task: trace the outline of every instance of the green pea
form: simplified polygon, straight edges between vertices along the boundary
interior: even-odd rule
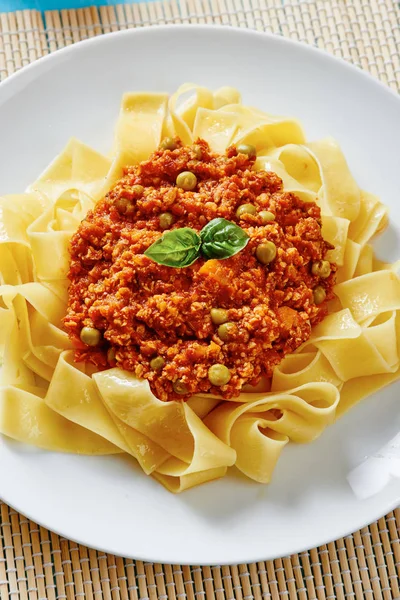
[[[184,395],[188,394],[188,387],[182,380],[178,379],[173,384],[173,388],[175,392],[176,393],[180,395]]]
[[[229,341],[232,337],[236,330],[236,327],[234,323],[230,322],[228,322],[221,324],[218,328],[218,335],[222,341]]]
[[[214,324],[219,325],[226,323],[228,320],[228,314],[227,310],[223,309],[216,308],[212,308],[210,312],[211,319]]]
[[[326,298],[326,293],[325,289],[321,286],[317,286],[313,291],[314,301],[316,305],[323,303]]]
[[[320,260],[313,263],[312,266],[311,270],[313,275],[318,276],[325,279],[329,277],[331,273],[331,267],[329,261],[325,260]]]
[[[132,190],[133,194],[137,197],[141,197],[142,196],[144,192],[144,188],[142,185],[138,184],[137,184],[133,186]]]
[[[162,140],[160,144],[160,148],[164,150],[175,150],[177,147],[177,145],[174,139],[172,138],[167,137]]]
[[[231,374],[229,370],[225,365],[221,364],[214,364],[209,368],[208,373],[208,378],[211,384],[215,386],[224,386],[229,382],[231,378]]]
[[[107,354],[107,360],[109,363],[113,363],[115,362],[116,352],[114,348],[112,347],[108,349]]]
[[[175,216],[168,212],[164,212],[166,213],[161,213],[159,216],[159,222],[160,228],[164,230],[169,228],[173,225],[175,221]]]
[[[184,171],[177,176],[176,181],[176,185],[182,189],[186,191],[191,191],[196,187],[197,183],[197,178],[195,174],[189,171]]]
[[[272,241],[268,241],[257,246],[256,252],[256,256],[257,260],[263,264],[268,264],[274,260],[276,256],[277,250],[275,245]]]
[[[91,327],[83,327],[80,333],[80,338],[83,343],[89,346],[94,346],[98,345],[101,339],[101,333],[98,329]]]
[[[115,206],[119,212],[123,214],[127,212],[128,208],[131,203],[130,202],[127,198],[118,198],[115,202]]]
[[[242,204],[244,205],[240,205],[236,211],[236,216],[239,220],[243,215],[248,214],[255,215],[257,211],[255,206],[251,204]]]
[[[266,224],[275,220],[276,217],[275,216],[272,212],[268,211],[261,211],[260,210],[259,215],[262,221],[262,224]]]
[[[202,156],[203,154],[201,146],[200,146],[196,144],[192,148],[193,152],[195,156],[195,159],[200,160],[202,159]]]
[[[255,146],[248,144],[241,144],[236,148],[238,153],[245,154],[250,158],[252,158],[256,157],[256,150]]]
[[[164,359],[160,356],[156,356],[158,357],[154,357],[150,362],[150,368],[156,371],[160,370],[164,367],[165,363]]]

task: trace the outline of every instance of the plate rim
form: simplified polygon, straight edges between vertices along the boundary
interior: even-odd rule
[[[291,46],[314,55],[319,55],[332,64],[340,64],[351,73],[368,81],[379,88],[400,103],[400,96],[388,86],[368,72],[341,57],[335,56],[323,49],[277,34],[255,30],[251,28],[234,27],[230,25],[198,24],[176,24],[147,25],[143,27],[106,33],[80,41],[50,53],[23,67],[0,83],[0,101],[4,90],[11,90],[11,95],[19,89],[15,86],[29,73],[41,70],[49,61],[56,62],[68,54],[81,52],[87,46],[106,43],[113,38],[147,35],[152,31],[157,35],[158,31],[170,31],[172,35],[175,30],[187,30],[204,32],[214,30],[244,37],[256,37],[269,39],[286,47]],[[0,489],[0,499],[6,504],[42,527],[82,545],[104,552],[137,560],[167,564],[176,564],[175,560],[169,562],[162,557],[149,556],[132,554],[120,554],[115,549],[97,544],[93,546],[83,539],[64,533],[61,526],[51,528],[29,511],[21,510],[18,502],[9,502]],[[347,536],[360,529],[369,525],[398,507],[400,502],[400,495],[395,499],[386,503],[382,502],[382,507],[377,511],[372,510],[374,516],[368,517],[367,522],[363,516],[355,523],[354,528],[346,526],[338,530],[333,538],[320,537],[315,535],[316,540],[313,547],[317,547]],[[277,559],[288,554],[276,554],[271,551],[262,557],[246,554],[246,545],[243,553],[236,561],[202,562],[202,565],[230,565],[244,562],[249,563]],[[294,543],[289,552],[294,555],[308,550],[311,546]],[[190,565],[194,562],[180,559],[178,564],[185,565]]]
[[[146,35],[150,31],[159,31],[187,29],[203,31],[210,30],[234,32],[244,36],[254,36],[272,39],[283,45],[290,45],[307,51],[312,54],[318,53],[334,64],[341,63],[343,67],[365,78],[387,92],[399,101],[400,96],[386,84],[361,67],[338,56],[332,54],[326,50],[302,41],[292,39],[280,34],[243,27],[219,24],[197,24],[173,23],[171,24],[157,24],[105,33],[73,43],[58,49],[43,56],[24,66],[4,79],[0,84],[0,91],[16,81],[27,73],[50,61],[58,60],[61,55],[80,51],[82,47],[99,44],[113,37],[135,36]]]
[[[254,556],[238,558],[233,561],[218,560],[217,562],[213,562],[201,561],[201,566],[228,566],[246,563],[267,562],[265,561],[275,560],[302,553],[345,538],[352,535],[360,530],[373,524],[399,507],[400,495],[395,502],[390,502],[383,512],[379,511],[377,515],[372,521],[361,518],[360,522],[356,524],[355,528],[344,527],[333,538],[329,537],[323,537],[312,546],[300,544],[294,546],[289,552],[279,553],[268,553],[262,556]],[[28,512],[19,510],[18,505],[14,503],[10,503],[4,500],[0,491],[0,500],[9,507],[31,520],[39,526],[52,532],[61,537],[81,545],[97,551],[123,558],[127,558],[138,561],[171,565],[176,564],[184,566],[192,566],[198,562],[185,559],[173,560],[165,560],[162,556],[158,557],[153,555],[122,554],[116,550],[106,546],[98,545],[92,545],[83,539],[63,533],[62,529],[49,527],[40,520],[33,516]]]

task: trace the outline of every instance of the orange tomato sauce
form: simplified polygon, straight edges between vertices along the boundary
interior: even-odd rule
[[[146,162],[126,168],[123,176],[109,193],[88,214],[72,238],[70,247],[69,300],[64,325],[76,348],[75,360],[89,362],[101,369],[117,366],[148,380],[153,393],[162,400],[186,399],[199,392],[211,392],[227,399],[238,396],[245,384],[256,385],[262,376],[270,377],[274,368],[286,354],[292,352],[310,337],[311,328],[327,315],[327,301],[332,298],[336,266],[331,263],[331,275],[324,279],[311,273],[312,262],[323,260],[330,245],[322,238],[320,209],[315,202],[304,202],[293,193],[284,192],[281,179],[275,173],[254,170],[254,160],[230,147],[223,156],[213,153],[205,141],[198,140],[195,146],[184,146],[177,140],[176,150],[157,150]],[[174,216],[174,222],[170,229],[190,227],[199,232],[212,218],[221,217],[239,224],[250,237],[247,246],[235,256],[222,260],[200,258],[188,268],[163,267],[144,255],[145,250],[163,234],[158,216],[166,211]],[[229,340],[222,340],[210,315],[211,308],[226,308],[231,326]],[[226,386],[214,386],[209,382],[208,371],[213,364],[224,364],[232,375]],[[277,247],[277,257],[268,265],[260,264],[255,255],[258,244],[271,240]],[[199,181],[194,191],[184,191],[175,185],[176,176],[183,171],[192,171]],[[92,327],[101,331],[101,342],[95,347],[87,346],[80,341],[82,327]],[[257,212],[237,218],[236,211],[241,204],[253,204]],[[312,292],[319,285],[326,291],[326,300],[317,306]],[[267,210],[275,214],[275,220],[263,225],[258,212]],[[164,358],[162,370],[151,369],[150,362],[156,356]],[[173,390],[177,381],[182,382],[187,393],[179,394]]]

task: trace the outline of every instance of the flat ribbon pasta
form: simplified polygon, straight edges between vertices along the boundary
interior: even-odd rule
[[[384,230],[388,222],[388,209],[381,203],[377,197],[364,191],[360,190],[360,210],[357,219],[352,222],[349,228],[349,236],[353,241],[358,243],[362,246],[372,239],[376,235]]]
[[[282,174],[282,178],[285,190],[294,192],[299,195],[310,194],[309,199],[315,201],[318,193],[322,185],[321,168],[313,156],[304,145],[289,142],[276,148],[271,149],[266,152],[262,152],[256,161],[264,161],[272,160],[275,167],[277,161],[280,165],[279,170]],[[266,170],[275,170],[273,168]]]
[[[321,175],[322,185],[319,195],[319,200],[323,214],[328,214],[347,219],[352,222],[358,217],[360,210],[360,191],[351,174],[344,156],[336,142],[331,137],[323,140],[306,145],[319,166]]]
[[[361,323],[366,319],[388,311],[399,310],[400,306],[400,281],[397,275],[389,269],[363,275],[342,283],[336,286],[335,291],[341,302],[343,307],[348,307],[351,311],[356,321]]]
[[[28,383],[35,381],[35,375],[47,381],[51,380],[59,356],[62,350],[72,347],[67,334],[59,329],[60,318],[66,308],[50,291],[37,283],[31,283],[18,286],[3,286],[0,290],[0,294],[7,309],[10,326],[9,330],[0,333],[0,345],[6,345],[3,367],[0,378],[2,382],[11,383],[23,383],[23,373],[30,368],[31,374],[27,375]],[[12,343],[6,344],[6,340],[1,338],[6,334],[12,339]]]
[[[49,166],[42,174],[36,182],[29,187],[27,191],[39,191],[53,202],[57,201],[64,193],[73,190],[77,190],[88,195],[95,201],[99,200],[104,194],[104,182],[111,165],[111,160],[79,141],[72,138],[63,151]]]
[[[31,444],[46,450],[64,452],[70,452],[78,454],[99,455],[114,454],[120,452],[118,448],[103,438],[59,415],[49,408],[39,394],[43,390],[26,387],[22,389],[11,386],[0,388],[0,433],[18,441]]]
[[[399,361],[397,346],[396,315],[394,312],[377,324],[373,324],[368,327],[362,327],[356,322],[348,308],[330,315],[315,328],[310,338],[302,347],[313,345],[322,352],[341,381],[346,381],[357,377],[397,371]],[[351,360],[347,359],[351,355]]]
[[[146,160],[149,156],[158,146],[161,140],[163,125],[166,116],[167,102],[168,98],[167,94],[151,93],[125,93],[121,105],[120,113],[116,127],[114,155],[118,155],[119,162],[124,165],[133,164]]]
[[[223,152],[229,145],[243,143],[252,144],[259,150],[269,147],[275,147],[289,142],[302,143],[304,139],[304,135],[298,122],[290,119],[275,117],[238,104],[224,106],[217,110],[202,108],[198,109],[193,128],[193,139],[200,137],[206,140],[214,152]]]
[[[296,385],[305,385],[311,381],[316,382],[327,382],[339,388],[342,382],[336,373],[329,361],[320,350],[313,352],[308,352],[289,354],[284,359],[274,370],[271,386],[271,391],[274,392],[287,390],[292,388]]]
[[[311,189],[307,188],[300,182],[295,179],[287,172],[284,163],[273,155],[279,155],[279,152],[275,153],[271,153],[271,156],[258,156],[256,163],[256,168],[276,173],[282,180],[285,191],[294,193],[304,201],[317,201],[317,194]]]
[[[160,473],[157,471],[153,473],[153,477],[157,480],[168,490],[174,493],[180,493],[188,489],[225,476],[227,471],[226,467],[218,467],[220,468],[215,468],[180,476],[178,477]]]
[[[223,469],[234,464],[236,456],[234,450],[222,442],[205,426],[203,422],[186,402],[161,402],[151,392],[147,381],[139,380],[129,373],[116,368],[94,374],[93,379],[96,383],[101,396],[109,411],[131,428],[138,431],[163,448],[171,457],[157,469],[158,475],[176,479],[197,473],[209,471],[210,476],[214,477],[215,469]]]
[[[348,231],[350,220],[339,217],[322,215],[322,226],[321,231],[325,240],[332,244],[333,248],[326,253],[326,260],[336,263],[339,267],[344,265],[345,260],[346,244],[348,237]]]
[[[113,149],[108,157],[72,138],[62,152],[24,193],[0,197],[0,350],[4,360],[0,375],[0,433],[45,449],[91,455],[125,453],[136,458],[144,472],[175,493],[224,476],[232,464],[250,478],[263,483],[269,482],[283,448],[289,442],[308,443],[359,400],[400,378],[400,283],[397,273],[400,263],[388,264],[376,258],[370,241],[388,225],[388,210],[377,197],[359,188],[337,143],[330,138],[307,144],[300,124],[294,119],[270,115],[242,104],[239,92],[227,86],[214,91],[188,82],[172,95],[134,92],[123,95]],[[130,373],[113,368],[97,373],[90,365],[75,364],[72,345],[61,325],[68,299],[69,244],[71,236],[88,213],[123,174],[124,167],[147,159],[164,137],[179,137],[188,145],[203,137],[214,151],[223,153],[230,144],[253,144],[258,152],[255,168],[274,172],[281,178],[285,192],[294,193],[307,202],[317,202],[321,210],[322,237],[335,247],[328,251],[327,259],[338,264],[336,298],[329,303],[330,316],[312,330],[311,338],[275,368],[271,381],[263,379],[257,387],[246,386],[239,397],[226,402],[209,394],[192,397],[188,402],[161,402],[151,394],[147,381],[139,381]]]
[[[179,87],[177,91],[170,97],[168,105],[169,114],[164,124],[163,135],[173,137],[177,136],[186,144],[191,144],[199,136],[195,129],[195,122],[199,113],[203,109],[214,112],[214,111],[232,103],[239,106],[241,102],[240,95],[234,88],[224,87],[212,92],[206,88],[190,83],[186,83]],[[191,96],[181,103],[182,97],[191,92]]]
[[[326,426],[333,422],[336,408],[339,401],[339,393],[336,387],[329,383],[309,383],[284,393],[254,394],[255,400],[241,404],[226,402],[209,414],[205,420],[206,425],[223,441],[233,447],[237,453],[236,465],[244,474],[257,481],[264,483],[269,482],[276,463],[283,448],[290,440],[297,442],[310,442],[318,436]]]
[[[46,404],[56,412],[71,421],[97,434],[122,450],[133,455],[138,461],[145,473],[149,474],[164,461],[169,457],[156,442],[153,442],[136,430],[131,428],[127,428],[115,421],[110,415],[98,392],[94,379],[78,369],[74,363],[71,353],[63,353],[60,357],[45,399]]]
[[[168,105],[169,113],[169,117],[166,123],[164,133],[167,133],[173,137],[177,136],[186,144],[191,144],[193,140],[192,130],[194,121],[198,110],[201,107],[210,109],[214,109],[214,100],[212,92],[206,88],[189,83],[181,85],[176,92],[170,97]],[[178,104],[180,97],[189,92],[194,92],[194,96],[188,98],[179,108]]]
[[[7,284],[14,285],[27,282],[32,280],[34,268],[29,240],[27,234],[27,228],[38,218],[48,205],[50,201],[38,193],[34,192],[25,194],[11,195],[0,198],[0,213],[1,217],[0,238],[0,284]]]

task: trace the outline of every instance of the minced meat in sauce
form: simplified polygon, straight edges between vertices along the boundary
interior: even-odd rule
[[[213,153],[205,141],[199,139],[194,146],[184,146],[175,139],[176,149],[157,150],[146,162],[126,168],[123,176],[109,193],[90,211],[72,238],[68,311],[63,323],[76,348],[75,360],[93,363],[99,370],[117,366],[148,380],[154,394],[161,400],[187,399],[198,392],[211,392],[227,399],[238,396],[244,384],[257,385],[262,375],[270,377],[274,368],[287,353],[291,353],[310,337],[311,327],[322,320],[327,312],[326,300],[331,299],[336,265],[330,263],[323,279],[313,268],[332,246],[322,238],[320,208],[313,202],[305,202],[292,193],[284,192],[281,179],[272,172],[254,170],[254,159],[230,146],[224,155]],[[144,255],[145,250],[161,236],[166,226],[170,229],[190,227],[198,232],[215,217],[222,217],[241,226],[250,237],[247,246],[233,257],[222,260],[200,258],[190,266],[183,268],[162,266]],[[263,265],[256,257],[257,246],[272,241],[277,250],[275,260]],[[226,385],[211,385],[208,372],[212,365],[224,365],[229,371]],[[198,177],[194,191],[184,191],[174,183],[181,171],[190,171]],[[227,310],[229,336],[218,334],[220,324],[213,322],[210,311],[215,308]],[[93,346],[80,341],[83,327],[94,328],[98,337]],[[252,204],[256,209],[255,214],[247,213],[237,216],[236,211],[242,204]],[[270,211],[276,219],[263,224],[260,211]],[[160,220],[160,214],[169,213]]]

